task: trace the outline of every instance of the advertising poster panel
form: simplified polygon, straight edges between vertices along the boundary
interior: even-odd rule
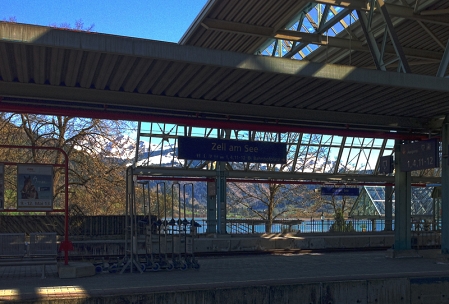
[[[4,210],[4,164],[0,164],[0,210]]]
[[[17,174],[18,191],[17,195],[18,199],[17,210],[37,211],[53,211],[53,170],[52,166],[40,165],[18,165],[17,168],[18,176]]]

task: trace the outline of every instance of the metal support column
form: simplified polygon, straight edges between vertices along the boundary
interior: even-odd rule
[[[395,230],[395,235],[394,250],[411,250],[411,172],[402,172],[400,168],[401,148],[401,141],[396,140],[395,145]]]
[[[216,182],[208,182],[207,185],[207,226],[206,233],[211,233],[215,234],[217,231],[217,195]]]
[[[442,192],[441,197],[441,223],[442,221],[441,230],[441,252],[445,254],[449,254],[449,209],[448,205],[449,199],[449,161],[448,157],[449,149],[449,116],[447,114],[443,124],[442,131],[442,183],[441,188]]]
[[[392,231],[392,221],[393,217],[392,210],[392,201],[393,187],[391,186],[386,186],[385,189],[385,231]]]
[[[218,206],[217,211],[217,234],[226,234],[226,181],[225,162],[217,162],[217,180],[216,184],[217,188],[217,202]]]
[[[133,265],[141,273],[143,272],[141,268],[137,254],[138,250],[137,245],[136,204],[135,199],[135,177],[132,166],[129,166],[126,171],[126,212],[125,235],[125,256],[124,261],[127,261],[123,267],[120,273],[123,273],[129,267],[130,272],[133,273]]]

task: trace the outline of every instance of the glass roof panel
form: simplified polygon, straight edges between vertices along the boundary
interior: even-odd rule
[[[297,19],[289,21],[285,27],[285,29],[307,33],[313,33],[331,37],[337,36],[358,20],[356,14],[350,10],[328,4],[311,4],[305,6],[303,10],[297,14]],[[302,60],[314,51],[321,47],[310,42],[296,42],[272,39],[268,43],[264,43],[265,47],[261,47],[256,53],[261,55],[283,57],[287,56],[298,60]],[[289,53],[293,49],[297,51]],[[327,12],[327,16],[323,14]]]
[[[367,207],[366,204],[370,204],[378,211],[380,216],[385,216],[385,187],[381,186],[364,186],[350,213],[350,216],[373,216],[373,212],[369,211],[371,207]],[[433,212],[433,203],[432,194],[434,187],[412,187],[411,200],[411,215],[417,215],[430,216]],[[394,213],[394,204],[395,198],[393,193],[392,199],[393,215]],[[363,214],[364,210],[368,210],[366,214]],[[362,204],[359,207],[358,204]]]

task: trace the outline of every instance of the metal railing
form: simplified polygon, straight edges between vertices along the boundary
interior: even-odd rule
[[[272,223],[270,233],[320,233],[343,232],[358,232],[385,231],[386,223],[384,219],[346,219],[343,224],[337,225],[333,219],[318,219],[311,218],[307,219],[291,219],[277,220]],[[59,235],[62,235],[63,227],[63,216],[0,216],[0,230],[4,233],[13,233],[24,232],[28,234],[35,231],[46,232],[55,232]],[[114,236],[119,237],[124,234],[125,224],[125,216],[119,215],[112,216],[83,216],[82,220],[77,222],[70,226],[70,234],[73,236],[91,237]],[[261,234],[266,233],[266,221],[258,219],[226,219],[227,234]],[[411,227],[412,232],[417,232],[421,235],[426,232],[438,231],[442,224],[420,219],[421,220],[413,219]],[[203,218],[195,218],[198,234],[207,234],[207,220]],[[143,216],[137,216],[138,225],[137,229],[139,234],[144,234],[146,223]],[[394,220],[391,226],[394,231]]]
[[[266,231],[266,221],[250,219],[239,220],[231,219],[227,219],[227,232],[232,234],[249,233],[317,233],[340,232],[357,232],[380,231],[385,230],[385,220],[378,219],[374,220],[360,219],[348,219],[341,223],[335,223],[335,221],[330,219],[324,219],[324,220],[310,218],[312,219],[294,220],[289,219],[273,221],[270,231]],[[205,227],[206,223],[202,225]]]

